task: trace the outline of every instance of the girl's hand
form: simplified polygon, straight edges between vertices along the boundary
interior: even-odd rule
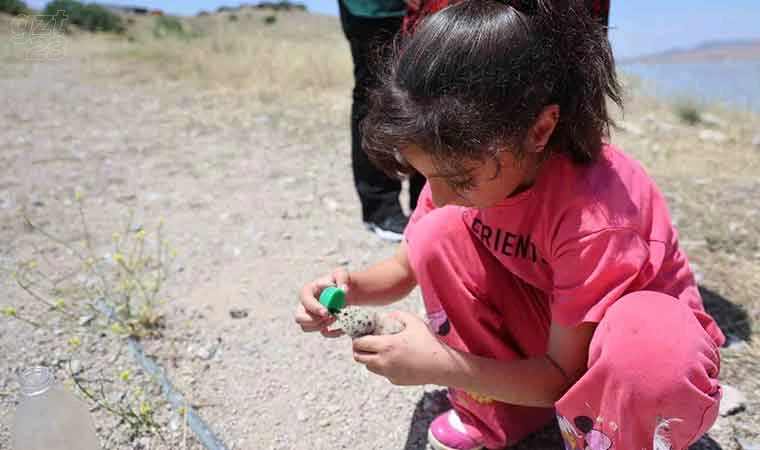
[[[393,312],[389,316],[403,323],[405,327],[403,331],[395,335],[367,336],[353,340],[354,359],[358,362],[365,365],[369,371],[385,377],[392,383],[398,385],[412,385],[433,384],[442,372],[446,370],[450,361],[450,349],[436,338],[422,319],[411,313],[405,312]]]
[[[346,268],[339,268],[334,270],[331,274],[320,278],[308,284],[301,289],[297,308],[295,316],[295,320],[301,327],[304,332],[310,332],[319,331],[326,337],[336,337],[344,334],[339,330],[328,330],[329,325],[333,323],[335,319],[322,304],[319,303],[318,297],[325,288],[329,286],[336,286],[343,290],[348,297],[350,282],[350,277]]]

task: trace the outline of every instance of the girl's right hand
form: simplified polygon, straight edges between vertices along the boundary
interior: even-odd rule
[[[322,291],[329,286],[336,286],[344,291],[348,297],[349,291],[350,279],[348,271],[344,268],[337,268],[331,274],[320,278],[308,284],[301,289],[299,302],[295,316],[295,320],[301,327],[304,332],[309,332],[320,331],[323,336],[328,337],[337,337],[344,333],[340,330],[329,330],[328,327],[333,323],[335,319],[323,305],[319,303],[318,298]]]

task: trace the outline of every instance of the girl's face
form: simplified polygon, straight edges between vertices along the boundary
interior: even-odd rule
[[[438,172],[431,157],[420,149],[412,148],[401,151],[406,161],[426,178],[431,189],[433,201],[436,207],[455,205],[478,208],[490,207],[504,199],[522,192],[531,186],[536,176],[537,159],[535,154],[529,153],[522,160],[518,160],[508,151],[501,152],[496,158],[485,161],[466,160],[461,163],[461,170],[455,175],[445,175]]]

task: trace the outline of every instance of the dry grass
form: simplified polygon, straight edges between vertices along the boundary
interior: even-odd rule
[[[189,81],[208,88],[225,87],[258,91],[263,97],[276,97],[278,101],[311,96],[328,92],[348,92],[352,67],[348,46],[339,28],[335,27],[334,19],[302,13],[281,14],[273,25],[264,22],[269,13],[255,11],[236,13],[238,21],[229,21],[230,13],[183,19],[184,28],[199,37],[182,38],[174,37],[156,38],[153,32],[153,18],[137,18],[129,34],[131,40],[112,52],[110,56],[133,64],[135,74],[158,74],[173,80]],[[151,67],[141,69],[141,63],[148,63]]]
[[[272,13],[254,10],[245,10],[235,13],[224,13],[206,16],[181,18],[185,36],[171,35],[157,37],[154,32],[157,17],[128,16],[128,31],[122,36],[107,33],[95,34],[73,30],[67,31],[67,54],[101,62],[104,56],[118,66],[119,82],[124,83],[153,81],[157,76],[169,80],[187,82],[206,89],[225,88],[238,89],[258,95],[260,99],[277,102],[306,100],[338,94],[345,95],[350,90],[352,65],[348,45],[334,18],[298,12],[279,14],[275,22],[267,25],[266,20]],[[25,56],[31,45],[10,43],[11,17],[0,14],[0,60],[4,63],[26,63]],[[233,14],[238,18],[234,22],[229,18]]]

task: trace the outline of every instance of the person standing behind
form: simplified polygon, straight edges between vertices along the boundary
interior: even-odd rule
[[[402,209],[399,198],[401,183],[375,167],[362,148],[362,135],[359,124],[369,111],[369,92],[379,85],[377,74],[379,68],[373,62],[385,59],[380,57],[383,51],[391,50],[394,40],[400,31],[407,4],[402,0],[339,0],[340,16],[343,31],[350,45],[354,68],[353,102],[351,114],[352,168],[355,187],[361,203],[363,220],[368,229],[384,239],[392,241],[401,241],[408,219]],[[415,209],[418,196],[424,184],[424,177],[417,173],[410,175],[410,211]]]

